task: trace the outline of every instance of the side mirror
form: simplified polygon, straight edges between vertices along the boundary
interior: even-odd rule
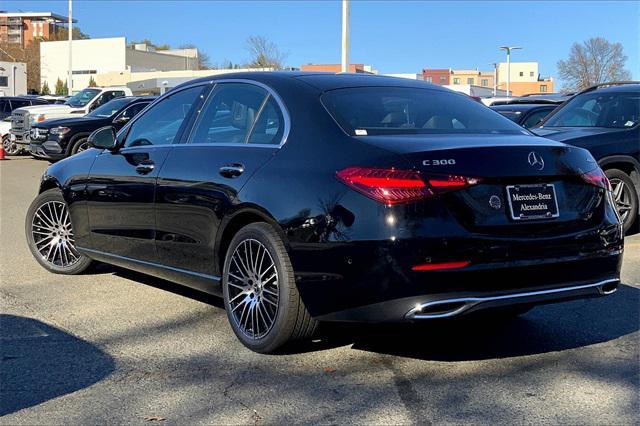
[[[88,138],[88,143],[93,147],[101,149],[106,149],[113,150],[117,148],[117,142],[115,129],[111,126],[105,126],[94,131]]]

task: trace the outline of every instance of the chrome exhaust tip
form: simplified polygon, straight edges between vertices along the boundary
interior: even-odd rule
[[[472,302],[472,299],[467,300],[465,299],[453,300],[445,300],[429,302],[418,305],[407,313],[405,316],[406,319],[428,319],[445,318],[454,316],[460,314],[476,304]]]
[[[601,295],[609,295],[614,293],[618,290],[619,281],[613,281],[603,284],[604,285],[598,287],[598,290]]]

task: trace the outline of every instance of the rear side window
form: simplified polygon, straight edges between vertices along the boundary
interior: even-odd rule
[[[14,109],[21,108],[26,106],[30,106],[31,104],[29,100],[11,100],[11,108]]]
[[[640,122],[640,93],[608,92],[600,92],[594,91],[575,96],[543,124],[544,127],[593,127],[616,128],[632,128]]]
[[[226,144],[278,144],[282,136],[283,122],[282,113],[276,102],[265,89],[251,84],[243,83],[219,83],[209,98],[187,143]]]
[[[358,136],[382,134],[427,134],[450,133],[529,134],[522,128],[481,104],[463,95],[446,91],[398,87],[365,87],[340,89],[327,92],[322,96],[322,102],[336,121],[348,134]]]

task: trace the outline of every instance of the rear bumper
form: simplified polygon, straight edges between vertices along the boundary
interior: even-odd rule
[[[511,306],[524,305],[539,305],[588,298],[607,296],[615,292],[620,282],[618,277],[592,282],[569,283],[565,286],[541,289],[531,289],[512,292],[502,292],[494,294],[473,294],[469,293],[463,296],[454,294],[416,296],[388,301],[335,312],[317,317],[319,321],[385,322],[418,321],[457,317],[481,311]]]

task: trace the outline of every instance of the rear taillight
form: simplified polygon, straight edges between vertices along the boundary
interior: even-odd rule
[[[421,200],[442,193],[465,188],[478,183],[479,179],[453,175],[425,177],[420,172],[411,170],[385,169],[358,167],[350,167],[340,171],[336,175],[342,182],[373,199],[386,204],[397,204]]]
[[[601,188],[605,189],[608,191],[613,191],[609,180],[604,173],[600,167],[594,170],[587,173],[581,174],[581,178],[587,183],[595,186]]]

